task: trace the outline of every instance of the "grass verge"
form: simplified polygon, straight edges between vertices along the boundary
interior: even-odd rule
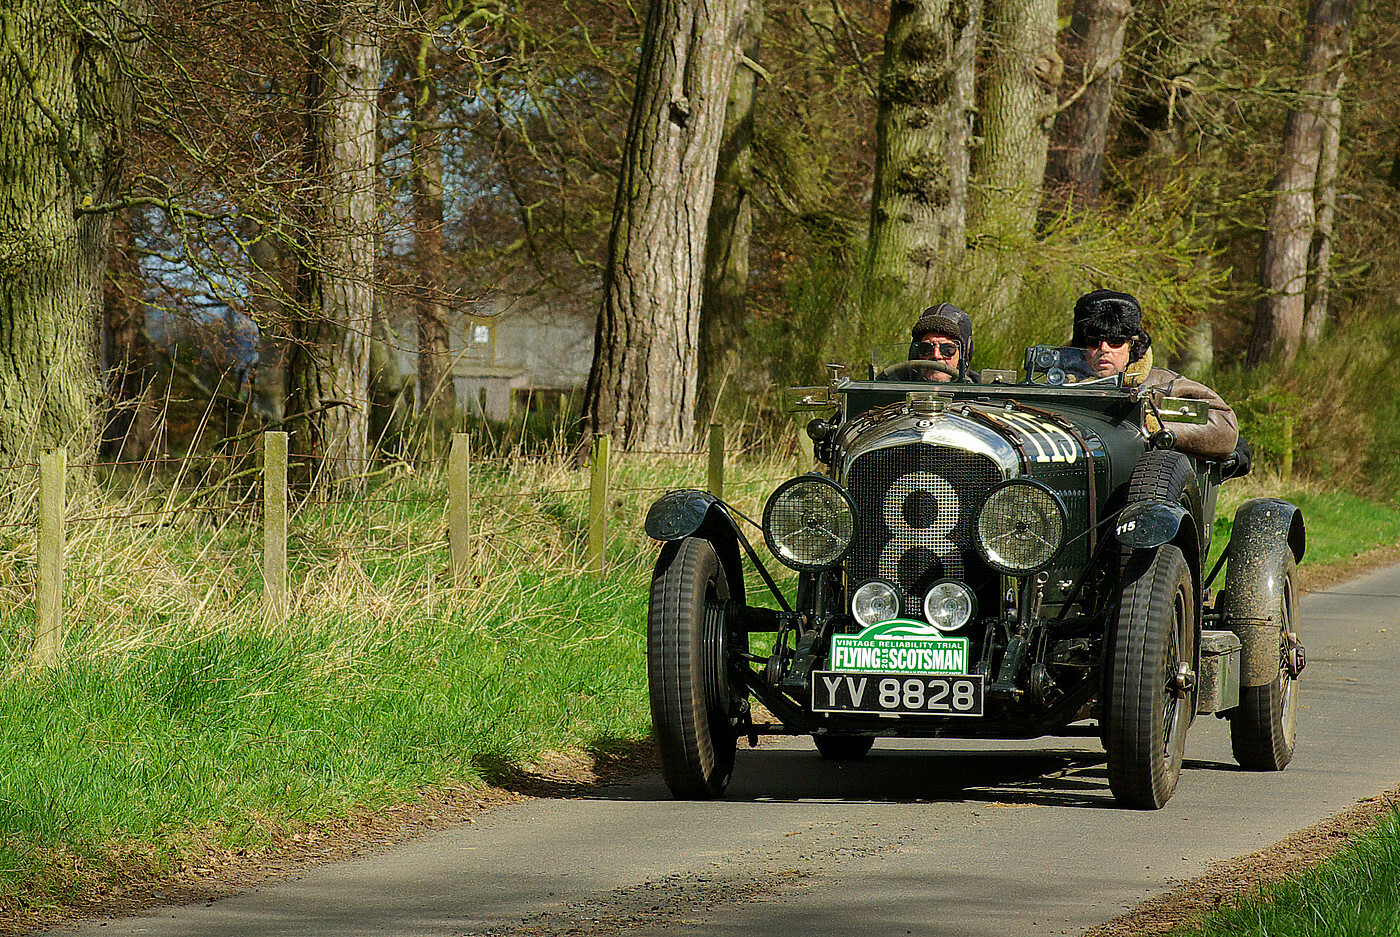
[[[1351,844],[1329,860],[1290,879],[1264,886],[1257,895],[1211,914],[1204,923],[1178,933],[1206,937],[1369,937],[1400,934],[1400,814],[1393,812],[1372,829],[1359,835]]]
[[[704,486],[705,456],[616,458],[613,465],[608,573],[600,579],[584,574],[588,478],[559,459],[484,460],[473,467],[473,566],[470,584],[460,588],[449,575],[442,466],[404,466],[396,478],[370,492],[325,498],[299,506],[289,540],[293,611],[286,626],[261,625],[260,520],[234,502],[215,509],[173,510],[169,484],[123,482],[77,490],[68,512],[64,663],[51,670],[32,666],[33,488],[12,490],[8,516],[0,515],[0,798],[0,918],[32,917],[208,861],[210,853],[280,848],[306,830],[419,799],[428,791],[501,783],[555,752],[584,752],[603,759],[649,734],[644,661],[644,609],[654,548],[641,531],[645,508],[666,488]],[[743,459],[730,462],[729,488],[740,509],[754,513],[774,484],[792,472],[790,462]]]

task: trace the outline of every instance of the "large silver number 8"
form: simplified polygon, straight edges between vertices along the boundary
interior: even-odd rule
[[[904,515],[904,499],[887,499],[884,508],[884,520],[892,534],[879,557],[878,572],[880,577],[896,584],[899,559],[909,550],[918,547],[928,548],[941,560],[944,577],[961,578],[964,572],[963,556],[949,536],[961,515],[961,505],[956,491],[943,476],[928,472],[912,472],[895,480],[890,489],[929,492],[934,498],[938,508],[934,523],[927,527],[915,528],[908,523]]]

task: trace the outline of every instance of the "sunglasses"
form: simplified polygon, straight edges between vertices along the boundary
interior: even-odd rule
[[[950,358],[959,352],[959,345],[954,342],[918,342],[913,347],[915,358],[919,360],[930,360],[936,358]]]
[[[1089,349],[1097,348],[1098,346],[1103,345],[1113,349],[1120,349],[1129,343],[1131,339],[1127,337],[1091,337],[1086,339],[1085,347]]]

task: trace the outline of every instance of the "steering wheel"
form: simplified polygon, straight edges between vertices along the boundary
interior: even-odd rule
[[[941,361],[929,359],[912,359],[892,364],[880,371],[876,376],[876,380],[894,380],[901,379],[895,375],[904,370],[931,370],[949,375],[956,379],[961,375],[958,369]]]

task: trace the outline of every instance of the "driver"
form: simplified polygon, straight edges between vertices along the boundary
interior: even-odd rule
[[[1210,388],[1167,369],[1153,367],[1150,336],[1142,326],[1142,309],[1131,294],[1101,289],[1082,295],[1075,303],[1072,345],[1085,349],[1086,361],[1097,377],[1109,377],[1122,372],[1126,386],[1148,388],[1157,402],[1167,396],[1207,401],[1209,407],[1207,424],[1173,424],[1174,448],[1190,454],[1213,460],[1223,460],[1235,453],[1239,438],[1237,418],[1230,406]],[[1154,433],[1161,428],[1155,417],[1148,413],[1146,429]]]
[[[910,360],[928,360],[940,362],[956,370],[956,375],[931,368],[918,368],[914,379],[942,382],[977,380],[977,376],[968,368],[973,345],[971,320],[967,313],[950,303],[945,302],[926,308],[911,330],[911,343],[908,356]]]

